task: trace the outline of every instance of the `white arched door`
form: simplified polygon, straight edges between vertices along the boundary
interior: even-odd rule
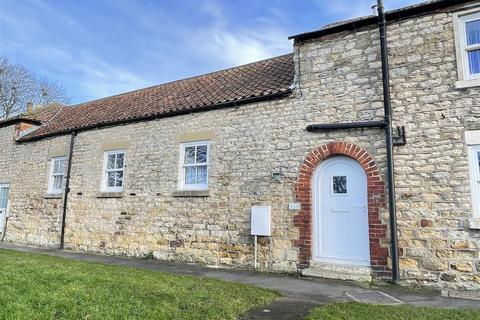
[[[347,157],[339,156],[324,160],[317,168],[313,176],[314,232],[314,260],[322,262],[349,265],[370,266],[370,258],[368,224],[367,177],[365,171],[357,161]]]

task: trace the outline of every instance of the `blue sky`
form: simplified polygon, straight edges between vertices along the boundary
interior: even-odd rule
[[[287,36],[317,29],[325,24],[339,20],[371,14],[371,6],[376,0],[176,0],[21,0],[0,0],[0,54],[9,58],[11,62],[20,63],[32,71],[63,85],[72,99],[72,103],[77,103],[157,84],[213,71],[291,52],[292,45]],[[420,0],[385,0],[387,10],[418,2]]]

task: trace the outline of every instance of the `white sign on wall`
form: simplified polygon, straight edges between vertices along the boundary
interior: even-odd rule
[[[271,232],[271,211],[270,206],[252,206],[251,213],[251,235],[264,236],[270,236]]]

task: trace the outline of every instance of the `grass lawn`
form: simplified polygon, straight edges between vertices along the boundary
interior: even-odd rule
[[[246,285],[196,277],[174,275],[125,267],[88,263],[41,255],[22,253],[0,249],[0,319],[150,319],[236,319],[242,314],[254,307],[267,304],[278,295],[274,292]]]
[[[337,303],[324,306],[313,310],[307,320],[332,320],[349,319],[388,320],[458,320],[476,320],[480,319],[480,311],[458,310],[431,308],[419,308],[405,305],[399,306],[385,306],[371,305],[352,302],[350,303]]]

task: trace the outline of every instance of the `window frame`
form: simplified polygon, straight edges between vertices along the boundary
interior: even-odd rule
[[[466,22],[480,20],[480,8],[469,10],[453,14],[454,22],[454,29],[457,65],[458,73],[458,80],[456,84],[457,88],[461,88],[473,86],[480,86],[480,73],[476,74],[470,74],[468,51],[476,50],[480,50],[480,44],[472,46],[467,46]]]
[[[480,144],[468,145],[469,168],[470,174],[470,181],[472,202],[473,210],[473,219],[480,219],[480,167],[479,163],[478,154],[480,154]]]
[[[201,140],[203,141],[185,142],[180,144],[180,150],[179,173],[179,190],[208,190],[209,179],[210,159],[210,141],[206,140]],[[195,166],[205,166],[205,164],[207,168],[206,179],[206,184],[185,184],[185,168]],[[207,146],[206,161],[205,163],[197,164],[185,164],[185,148],[193,146],[203,146],[205,145]]]
[[[124,149],[118,149],[114,150],[110,150],[104,151],[104,156],[102,174],[102,186],[101,190],[104,192],[123,192],[124,190],[126,178],[126,167],[127,151]],[[113,169],[107,169],[108,163],[108,156],[114,154],[123,154],[124,158],[123,159],[123,166],[121,169],[117,168]],[[108,173],[117,171],[122,171],[123,175],[122,186],[108,187]]]
[[[49,180],[48,187],[48,193],[51,194],[60,194],[64,192],[65,186],[65,181],[67,156],[58,156],[56,157],[52,157],[50,160]],[[56,173],[54,173],[54,170],[55,162],[60,160],[65,162],[64,163],[64,170],[63,174],[61,174],[62,177],[63,175],[62,183],[62,187],[59,189],[55,189],[54,186],[54,181],[55,176],[60,176],[60,174]]]

